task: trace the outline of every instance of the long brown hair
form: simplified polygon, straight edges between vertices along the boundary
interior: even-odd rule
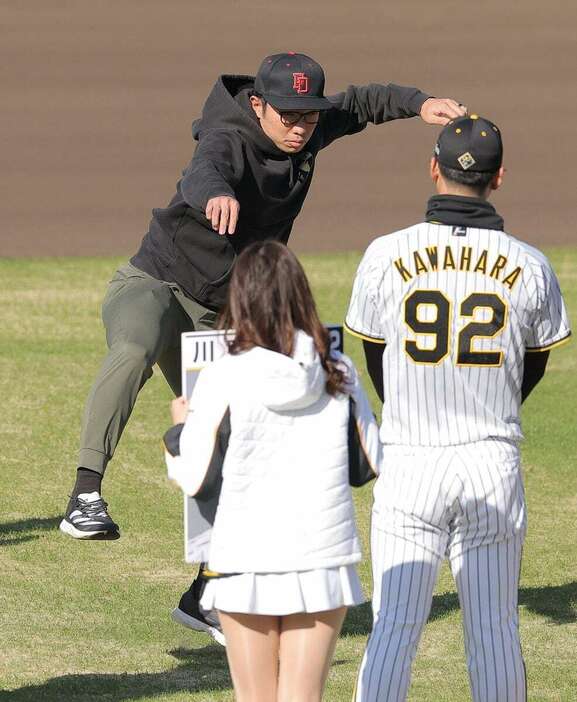
[[[330,356],[330,341],[328,332],[319,319],[315,304],[305,272],[294,254],[283,244],[274,241],[254,242],[244,250],[235,262],[228,294],[227,303],[219,319],[219,328],[234,330],[234,337],[227,340],[229,353],[236,354],[258,346],[289,356],[293,352],[295,334],[299,329],[312,337],[323,368],[327,374],[326,391],[332,395],[345,391],[346,379],[343,371]]]

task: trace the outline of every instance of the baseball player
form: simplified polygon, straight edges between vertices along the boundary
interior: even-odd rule
[[[77,477],[60,530],[77,539],[118,532],[101,496],[101,481],[141,389],[157,362],[176,396],[180,395],[180,333],[213,328],[225,298],[235,256],[251,242],[271,238],[286,243],[311,184],[317,153],[338,138],[362,131],[369,124],[420,115],[428,123],[443,124],[467,110],[453,100],[431,98],[415,88],[387,85],[350,86],[346,91],[328,98],[324,96],[324,74],[320,64],[304,54],[287,53],[266,57],[255,76],[224,75],[219,78],[203,109],[202,118],[193,123],[193,137],[199,144],[168,206],[154,210],[150,226],[138,252],[112,279],[102,306],[109,350],[89,395],[83,419]],[[193,606],[199,594],[190,597]]]
[[[568,340],[570,334],[564,302],[553,270],[544,254],[504,232],[503,220],[486,199],[503,180],[501,133],[492,122],[473,115],[454,120],[441,131],[429,169],[438,194],[428,201],[426,221],[375,240],[367,250],[357,272],[345,325],[363,339],[368,370],[383,404],[381,438],[384,443],[383,471],[375,484],[371,542],[374,586],[373,602],[374,624],[361,665],[355,697],[358,702],[406,700],[414,654],[431,606],[433,590],[442,560],[447,557],[456,582],[464,620],[465,642],[472,697],[477,702],[526,702],[526,677],[519,639],[517,602],[521,555],[526,526],[526,511],[519,455],[521,404],[542,377],[550,350]]]

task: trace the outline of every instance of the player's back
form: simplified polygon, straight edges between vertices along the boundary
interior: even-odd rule
[[[347,320],[350,330],[369,340],[384,342],[383,375],[385,396],[381,434],[385,442],[430,446],[458,444],[496,436],[516,441],[521,438],[519,412],[525,352],[551,347],[569,333],[562,319],[564,313],[557,281],[544,254],[500,230],[423,223],[375,240],[368,249],[357,274]]]

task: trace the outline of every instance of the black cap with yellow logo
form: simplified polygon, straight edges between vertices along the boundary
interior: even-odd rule
[[[439,163],[447,168],[469,172],[492,173],[498,171],[501,166],[503,157],[503,147],[500,131],[497,126],[490,121],[473,114],[469,116],[457,118],[444,127],[435,146],[434,153]]]

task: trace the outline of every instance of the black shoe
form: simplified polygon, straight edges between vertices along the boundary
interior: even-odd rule
[[[171,616],[174,621],[190,629],[207,633],[218,643],[223,646],[226,645],[225,641],[216,612],[202,610],[200,606],[200,598],[206,582],[206,578],[202,574],[202,569],[197,578],[192,584],[188,591],[185,592],[180,599],[178,607],[172,610]]]
[[[79,494],[72,502],[65,517],[58,526],[62,532],[76,539],[88,539],[102,535],[118,533],[119,527],[110,517],[107,511],[108,505],[97,492]]]

